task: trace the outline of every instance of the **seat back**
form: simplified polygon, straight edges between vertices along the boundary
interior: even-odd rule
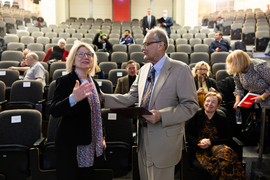
[[[17,144],[23,145],[28,147],[32,147],[35,141],[37,141],[41,136],[41,115],[39,111],[33,110],[5,110],[7,111],[2,111],[0,114],[0,145]]]
[[[44,48],[43,44],[39,43],[29,43],[27,46],[27,48],[31,50],[32,51],[43,51],[44,49]]]
[[[55,62],[51,64],[50,69],[50,74],[49,72],[50,76],[50,80],[53,76],[55,70],[56,71],[58,69],[66,69],[66,63],[64,62]]]
[[[145,64],[146,63],[148,62],[144,59],[144,53],[142,52],[132,52],[130,55],[130,60],[133,60],[140,64],[141,66]]]
[[[170,54],[170,58],[181,61],[187,64],[189,64],[189,61],[188,54],[184,52],[174,52]]]
[[[17,67],[19,63],[19,61],[0,61],[0,69],[7,69],[12,66],[13,66]]]
[[[112,47],[112,51],[115,52],[127,52],[127,46],[123,44],[114,44]]]
[[[62,76],[67,74],[67,73],[66,69],[56,69],[53,74],[52,78],[52,82],[53,81]]]
[[[213,78],[216,79],[216,75],[217,71],[222,70],[226,70],[226,63],[215,63],[214,65],[213,63],[212,70]]]
[[[200,61],[204,61],[209,64],[209,54],[205,52],[195,52],[191,54],[190,59],[190,63],[196,63]]]
[[[113,62],[101,62],[99,65],[99,66],[103,71],[105,75],[106,80],[108,78],[108,74],[111,69],[117,69],[117,63]]]
[[[11,87],[12,85],[15,81],[19,80],[19,71],[6,69],[0,69],[0,80],[4,82],[6,85],[6,87]]]
[[[34,110],[27,110],[7,110],[0,113],[0,169],[0,173],[5,175],[5,179],[26,179],[30,176],[29,165],[29,147],[32,147],[34,143],[41,137],[41,124],[42,116],[38,111]]]
[[[112,83],[114,88],[115,86],[116,88],[118,78],[125,76],[128,74],[126,70],[124,69],[113,69],[109,71],[108,78]]]
[[[229,54],[228,52],[215,52],[211,54],[211,64],[220,63],[226,63],[226,59]]]
[[[4,61],[21,61],[23,57],[23,53],[20,51],[5,51],[2,53],[1,60]]]
[[[105,52],[96,52],[97,58],[98,63],[104,62],[108,62],[109,56],[108,58],[108,54]]]
[[[113,85],[111,81],[110,80],[100,79],[96,79],[97,83],[98,83],[99,87],[102,91],[102,92],[112,94],[113,92]]]
[[[5,100],[6,84],[5,86],[5,83],[2,81],[0,81],[0,102]]]
[[[142,49],[142,45],[140,44],[132,44],[128,46],[128,53],[131,54],[133,52],[142,52],[141,47]]]
[[[220,69],[222,70],[218,70],[216,73],[216,80],[217,82],[223,79],[224,79],[229,76],[229,75],[225,69]]]
[[[11,89],[10,97],[10,101],[26,101],[31,102],[36,104],[38,101],[42,100],[43,96],[43,86],[41,82],[33,80],[23,80],[21,81],[16,81],[12,84]]]
[[[111,61],[114,62],[121,64],[123,62],[127,62],[128,60],[128,54],[125,52],[113,52],[111,55]]]
[[[7,50],[11,50],[15,51],[20,50],[24,50],[24,44],[22,43],[15,42],[11,42],[7,44]]]

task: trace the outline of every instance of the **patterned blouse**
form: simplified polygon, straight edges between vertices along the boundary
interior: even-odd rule
[[[244,98],[244,91],[247,90],[252,93],[260,94],[261,95],[266,92],[266,93],[270,94],[270,63],[266,62],[265,60],[257,59],[253,59],[247,72],[245,73],[239,72],[241,73],[235,73],[234,76],[235,86],[235,90],[234,95],[240,95]],[[270,105],[270,97],[269,95],[266,99],[261,102],[262,105]]]

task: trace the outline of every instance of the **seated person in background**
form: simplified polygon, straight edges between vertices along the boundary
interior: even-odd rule
[[[3,51],[7,50],[5,49],[7,48],[3,37],[0,36],[0,59],[3,52]]]
[[[199,61],[201,62],[196,63],[195,67],[192,70],[192,72],[194,79],[195,84],[197,91],[198,100],[201,107],[203,106],[204,98],[208,92],[220,93],[215,80],[209,77],[210,66],[205,62],[203,61]]]
[[[20,62],[18,66],[21,67],[25,67],[26,65],[25,59],[26,59],[27,54],[31,52],[31,50],[27,49],[26,48],[23,52],[23,58],[21,62]]]
[[[123,77],[119,78],[118,77],[118,81],[115,90],[115,94],[117,93],[124,94],[129,92],[130,88],[137,76],[136,74],[137,72],[137,66],[135,61],[133,60],[129,60],[127,63],[126,70],[128,73],[129,74]]]
[[[45,22],[43,17],[42,16],[38,16],[37,19],[37,20],[34,25],[35,27],[44,28],[42,27],[47,27],[47,26],[46,22]]]
[[[129,30],[125,30],[125,36],[121,38],[119,45],[120,44],[126,44],[124,45],[129,46],[131,44],[135,44],[135,43],[134,39],[130,36],[130,31]]]
[[[265,5],[267,6],[266,12],[270,10],[270,4]]]
[[[98,65],[98,63],[95,67],[95,76],[99,79],[105,79],[105,76],[103,71]]]
[[[232,49],[228,41],[222,38],[223,34],[222,32],[218,31],[215,34],[215,41],[211,42],[210,47],[210,53],[217,52],[227,52],[231,53],[232,51]]]
[[[231,179],[243,179],[247,180],[247,177],[245,171],[234,150],[229,147],[231,140],[228,123],[226,116],[221,112],[217,110],[221,103],[222,97],[218,94],[211,92],[206,95],[204,102],[204,107],[197,112],[188,122],[186,129],[186,135],[188,143],[190,147],[190,152],[193,151],[194,155],[199,162],[202,167],[213,176],[218,179],[222,179],[226,180]]]
[[[58,42],[58,46],[56,46],[49,48],[47,52],[42,61],[42,62],[46,62],[52,59],[61,60],[64,62],[66,62],[66,58],[68,57],[69,53],[69,51],[65,49],[66,43],[67,42],[63,39],[60,39]]]
[[[26,64],[30,67],[9,67],[9,69],[17,70],[22,71],[26,71],[26,73],[23,79],[24,80],[35,80],[39,81],[43,84],[43,88],[46,85],[45,80],[45,70],[42,64],[38,61],[39,59],[38,55],[36,53],[32,52],[28,53],[25,60]]]
[[[215,19],[216,25],[217,30],[220,31],[221,31],[221,28],[224,20],[221,13],[219,13],[217,18]]]
[[[97,46],[99,50],[100,49],[102,49],[105,51],[103,52],[108,52],[110,55],[112,52],[112,45],[108,40],[106,35],[104,34],[103,33],[101,37],[100,30],[98,30],[93,42],[93,44]],[[98,39],[100,36],[101,41],[99,43]]]

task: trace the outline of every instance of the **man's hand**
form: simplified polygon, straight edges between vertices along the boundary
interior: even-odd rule
[[[234,51],[230,50],[229,49],[229,53],[232,53]]]
[[[97,33],[100,34],[100,30],[97,30]]]
[[[157,110],[151,110],[149,111],[153,114],[151,115],[143,115],[144,118],[151,123],[154,124],[160,121],[161,119],[161,115],[159,111]]]
[[[217,53],[218,52],[222,49],[218,47],[216,49]]]
[[[164,22],[163,21],[162,25],[166,26],[166,23]]]
[[[26,64],[25,60],[22,60],[21,64],[19,65],[22,67],[26,66]]]
[[[105,138],[103,138],[103,145],[104,151],[106,149],[106,145]]]

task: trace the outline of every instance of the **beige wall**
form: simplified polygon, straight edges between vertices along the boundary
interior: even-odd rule
[[[146,16],[147,12],[147,9],[150,8],[150,0],[131,0],[131,20],[136,18],[140,20],[141,19],[145,16]]]
[[[93,0],[93,18],[100,18],[104,19],[108,18],[112,19],[112,0]]]
[[[154,0],[153,5],[153,15],[157,17],[155,18],[161,18],[163,13],[163,9],[164,10],[166,9],[168,12],[168,16],[172,17],[172,12],[173,14],[172,10],[173,6],[172,4],[172,0]]]
[[[90,0],[70,0],[70,17],[82,17],[86,18],[90,17]]]

